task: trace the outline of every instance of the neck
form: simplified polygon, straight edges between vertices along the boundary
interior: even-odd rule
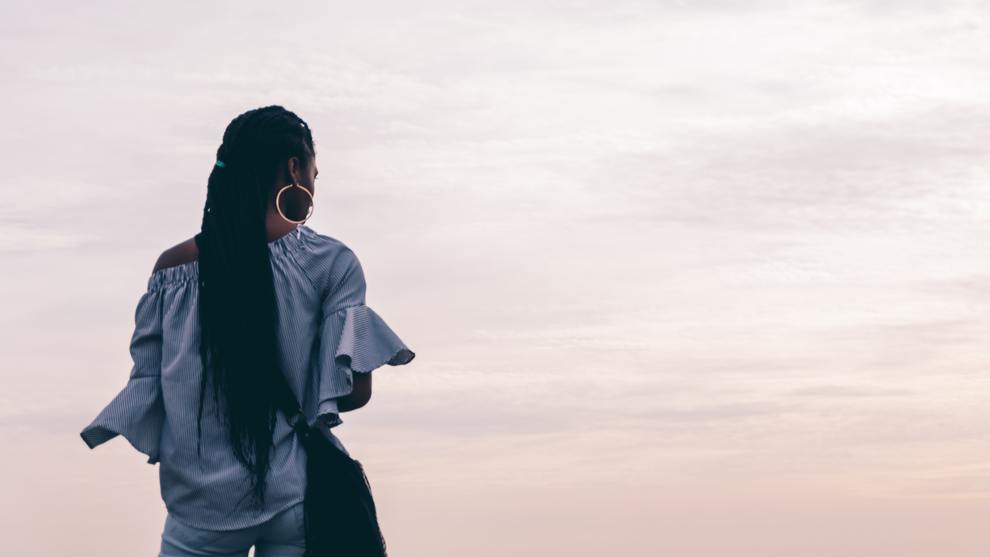
[[[298,224],[287,221],[276,212],[272,211],[266,215],[266,220],[267,238],[269,242],[281,237],[297,228]]]

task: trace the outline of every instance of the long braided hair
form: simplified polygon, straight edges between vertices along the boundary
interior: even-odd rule
[[[197,453],[201,454],[203,404],[210,371],[217,418],[221,420],[219,394],[222,390],[226,411],[221,423],[227,431],[235,457],[250,472],[253,500],[263,505],[278,408],[272,397],[275,374],[281,373],[277,340],[277,305],[267,239],[266,214],[272,199],[279,174],[290,157],[297,156],[306,169],[312,164],[315,153],[310,127],[295,114],[277,104],[247,111],[234,118],[226,128],[217,156],[224,166],[215,165],[209,177],[201,231],[194,237],[199,250],[199,319],[201,327],[200,355],[203,368],[197,422]]]

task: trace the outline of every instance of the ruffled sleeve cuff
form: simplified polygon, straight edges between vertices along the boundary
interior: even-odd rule
[[[123,436],[137,450],[147,456],[149,465],[159,462],[159,446],[164,418],[164,411],[159,384],[159,377],[133,377],[123,389],[86,428],[79,433],[86,445],[91,449],[119,435]]]
[[[135,313],[135,327],[130,344],[133,365],[128,382],[94,420],[80,432],[81,439],[92,449],[119,435],[125,437],[135,449],[147,456],[149,465],[159,462],[160,442],[165,416],[160,379],[162,343],[161,314],[161,289],[149,289],[139,300]]]
[[[324,317],[319,354],[319,400],[315,420],[322,420],[329,428],[341,424],[336,400],[353,392],[353,372],[366,373],[385,365],[397,366],[407,364],[415,358],[415,354],[371,307],[362,304],[343,308]]]
[[[348,307],[341,310],[345,314],[342,331],[335,355],[338,362],[356,372],[363,373],[371,371],[385,364],[396,366],[405,364],[411,361],[415,355],[377,313],[370,306],[362,305]]]

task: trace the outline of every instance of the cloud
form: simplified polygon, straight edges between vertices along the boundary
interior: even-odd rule
[[[823,385],[808,386],[792,390],[789,394],[796,397],[820,399],[835,399],[881,397],[895,397],[916,396],[916,392],[909,389],[901,389],[885,387],[850,385],[821,384]]]

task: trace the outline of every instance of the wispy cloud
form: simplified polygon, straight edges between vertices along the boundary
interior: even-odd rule
[[[375,401],[346,419],[340,435],[379,475],[384,507],[410,555],[438,555],[435,539],[448,539],[452,554],[488,538],[483,554],[614,553],[619,539],[627,553],[694,555],[864,555],[985,554],[988,547],[965,516],[983,516],[986,509],[984,344],[990,166],[983,152],[990,128],[987,7],[979,2],[669,0],[657,2],[551,2],[303,3],[291,15],[276,5],[60,5],[44,12],[16,0],[0,6],[0,98],[7,108],[0,145],[7,158],[3,220],[5,354],[0,435],[9,445],[95,464],[50,441],[74,438],[75,419],[100,405],[128,375],[126,346],[134,302],[158,253],[198,230],[207,177],[225,125],[242,110],[276,102],[302,115],[313,127],[322,172],[312,226],[356,246],[369,280],[369,300],[419,354],[416,365],[377,372]],[[66,525],[95,514],[89,506],[101,485],[139,485],[139,472],[107,457],[74,479],[35,462],[30,470],[77,494],[59,507]],[[429,489],[437,515],[458,508],[463,539],[438,530],[431,514],[400,511]],[[4,492],[50,513],[50,497],[28,489],[37,482],[7,483]],[[36,513],[0,509],[0,518],[21,532],[34,532]],[[903,544],[884,536],[885,518],[940,528],[904,528]],[[64,552],[69,539],[27,535],[48,545],[10,550]],[[114,542],[139,552],[148,532],[125,532]],[[491,539],[491,525],[513,525],[514,536]],[[141,520],[157,528],[158,515],[148,509]],[[554,527],[569,534],[545,539]]]

